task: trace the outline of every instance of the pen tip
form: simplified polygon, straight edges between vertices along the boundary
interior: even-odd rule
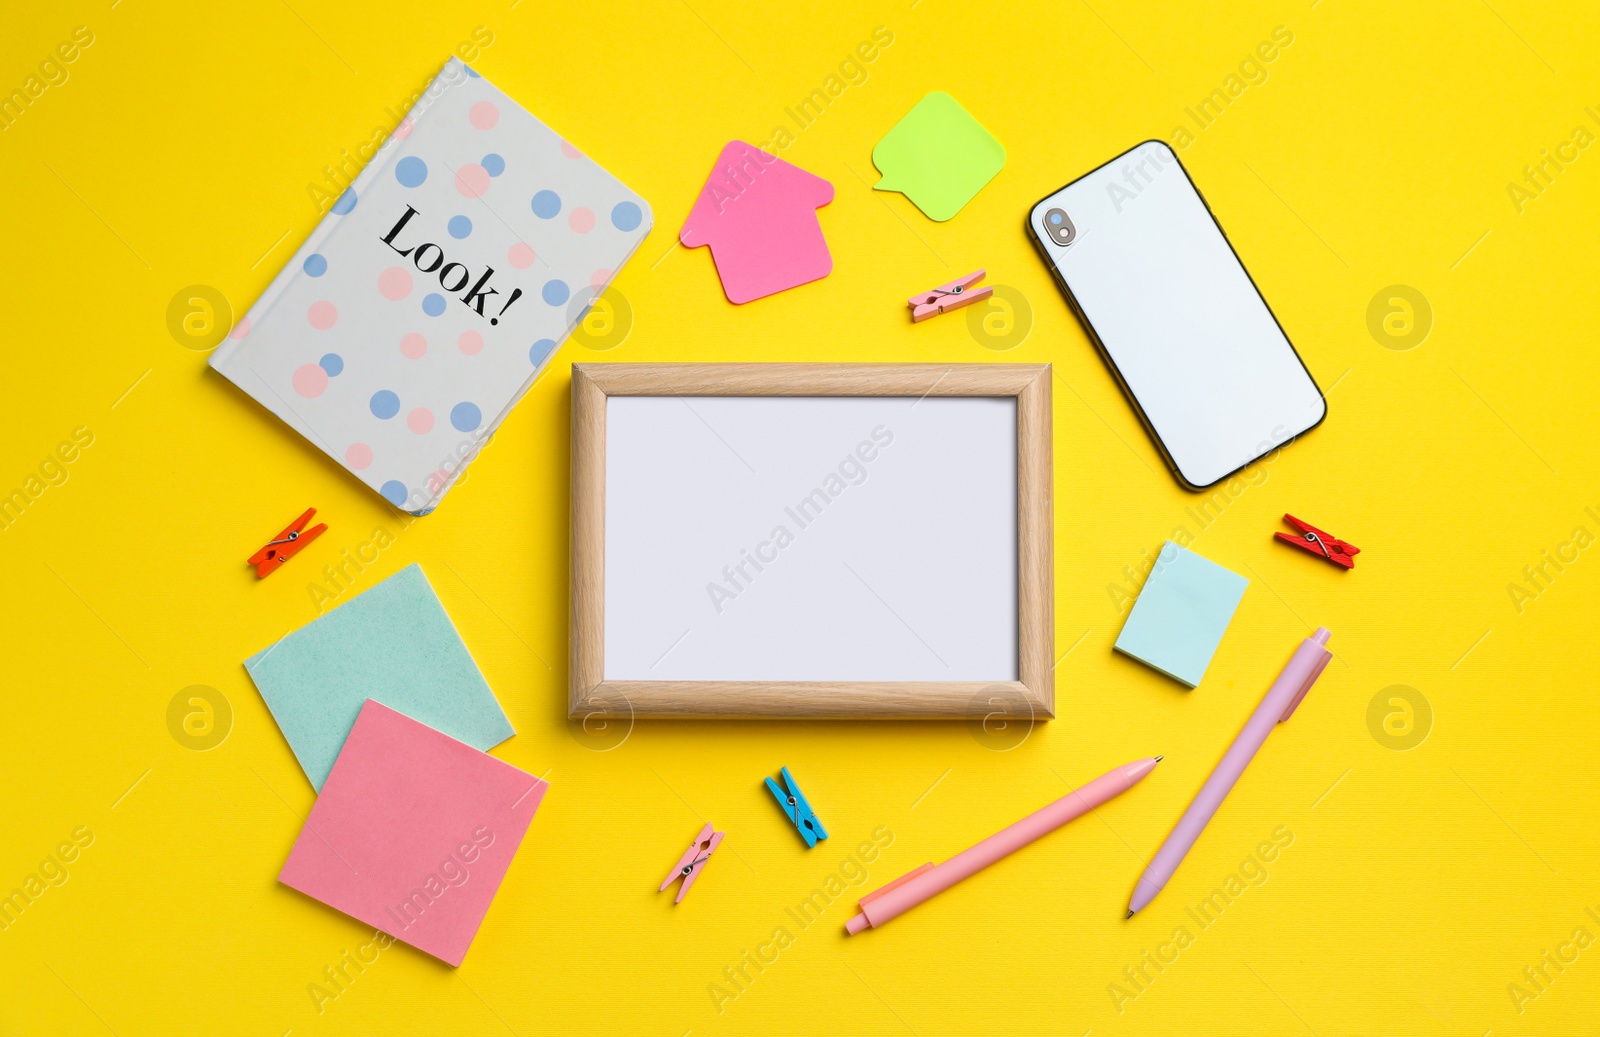
[[[1131,918],[1135,915],[1135,911],[1131,909],[1127,913],[1126,918]]]
[[[1159,755],[1153,759],[1159,763],[1164,759],[1164,756]]]

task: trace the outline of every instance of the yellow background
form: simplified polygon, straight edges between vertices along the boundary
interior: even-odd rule
[[[77,426],[95,440],[0,538],[5,599],[0,893],[19,885],[80,825],[95,841],[0,937],[0,1033],[19,1034],[657,1033],[1570,1034],[1595,1031],[1600,945],[1591,945],[1520,1012],[1507,987],[1582,927],[1600,937],[1594,694],[1600,549],[1581,551],[1519,607],[1508,587],[1600,513],[1594,313],[1600,150],[1585,150],[1519,212],[1507,187],[1581,126],[1600,135],[1600,18],[1590,6],[1505,0],[1157,5],[1077,0],[1013,8],[938,0],[850,5],[460,3],[184,5],[127,1],[15,7],[0,42],[0,89],[9,94],[80,24],[95,40],[1,137],[5,367],[0,377],[0,492],[21,486]],[[565,722],[568,363],[603,360],[1042,361],[1055,364],[1058,720],[996,734],[957,723],[639,723],[624,741]],[[657,227],[616,283],[635,311],[629,336],[604,352],[569,343],[436,514],[412,524],[214,375],[167,327],[168,300],[193,283],[217,287],[241,314],[318,220],[308,188],[368,139],[479,25],[493,33],[475,67],[653,203]],[[464,965],[456,971],[398,944],[319,1011],[307,988],[371,931],[274,881],[314,797],[240,661],[315,615],[308,586],[382,526],[397,538],[355,588],[420,561],[519,733],[494,752],[553,785]],[[1171,133],[1279,25],[1294,41],[1181,156],[1330,400],[1327,423],[1273,461],[1203,531],[1023,236],[1022,216],[1035,200],[1140,140]],[[724,300],[707,251],[678,248],[675,235],[719,148],[734,136],[760,143],[880,25],[895,39],[783,157],[833,181],[838,197],[819,214],[836,263],[828,279],[740,308]],[[957,850],[1112,766],[1157,752],[1168,759],[1141,787],[880,931],[845,939],[853,896],[803,931],[787,914],[882,825],[893,837],[853,895]],[[1109,592],[1177,527],[1252,584],[1204,683],[1192,693],[1110,651],[1123,617]],[[1132,922],[1121,916],[1135,878],[1300,637],[1328,625],[1338,660],[1258,759],[1162,897]],[[899,195],[872,193],[871,146],[919,97],[949,91],[1007,146],[1009,164],[953,221],[935,225]],[[1032,330],[1010,351],[988,349],[960,313],[911,326],[905,297],[981,266],[1025,298]],[[217,688],[234,713],[226,741],[198,753],[169,732],[168,702],[192,684]],[[1397,351],[1368,329],[1368,301],[1396,283],[1420,290],[1434,310],[1427,340]],[[1369,729],[1368,704],[1401,684],[1431,704],[1428,737],[1406,752],[1384,747]],[[1295,840],[1208,930],[1185,915],[1281,824]],[[332,529],[276,575],[258,583],[243,559],[310,504]],[[834,837],[807,852],[759,783],[787,763]],[[1349,574],[1269,539],[1289,510],[1363,548]],[[654,888],[705,819],[728,838],[681,907]],[[796,939],[719,1012],[709,987],[780,927]],[[1134,999],[1107,990],[1181,925],[1195,940]]]

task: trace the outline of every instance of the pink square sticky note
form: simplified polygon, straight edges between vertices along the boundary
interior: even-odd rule
[[[280,875],[279,881],[455,966],[460,965],[548,787],[548,783],[370,699],[365,702]]]

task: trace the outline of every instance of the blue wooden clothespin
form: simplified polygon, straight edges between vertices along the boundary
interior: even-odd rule
[[[765,778],[765,784],[801,835],[808,848],[814,847],[819,839],[828,839],[828,834],[814,813],[808,802],[785,766],[780,771],[784,786],[782,787],[771,777]]]

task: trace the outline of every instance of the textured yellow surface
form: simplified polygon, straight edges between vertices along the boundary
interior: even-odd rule
[[[24,892],[0,934],[0,1033],[13,1034],[731,1033],[1560,1034],[1592,1033],[1600,1003],[1600,847],[1594,770],[1600,513],[1593,228],[1600,219],[1600,15],[1581,5],[1501,1],[1143,5],[1107,0],[996,7],[935,0],[836,7],[671,0],[658,4],[174,4],[16,5],[0,38],[0,90],[38,93],[0,119],[5,357],[0,383],[0,490],[27,498],[0,533],[5,606],[0,893]],[[588,732],[565,723],[567,364],[608,360],[1050,361],[1055,366],[1058,719],[1045,725],[658,723]],[[567,346],[436,514],[410,524],[216,376],[166,311],[181,288],[210,285],[241,313],[318,219],[313,193],[397,115],[453,50],[652,201],[658,226],[618,281],[632,326]],[[520,734],[495,751],[553,786],[465,964],[455,971],[401,945],[373,954],[370,931],[274,881],[313,795],[240,665],[243,657],[315,615],[313,591],[349,553],[346,597],[412,561],[421,562]],[[1185,494],[1169,476],[1024,238],[1022,215],[1036,199],[1145,137],[1182,142],[1181,155],[1330,400],[1325,425],[1216,497]],[[737,309],[723,300],[708,254],[678,248],[674,236],[719,148],[733,136],[764,144],[837,185],[821,217],[836,263],[827,280]],[[1252,580],[1208,676],[1192,693],[1110,651],[1142,566],[1181,527],[1197,550]],[[1315,624],[1332,628],[1337,661],[1256,762],[1162,897],[1132,922],[1121,917],[1135,878],[1298,640]],[[846,940],[853,897],[927,860],[941,859],[1113,765],[1158,752],[1168,760],[1135,791],[883,929]],[[874,142],[929,90],[947,90],[1006,145],[1009,164],[955,219],[932,224],[899,195],[871,193]],[[960,312],[912,326],[905,297],[981,266],[1014,294],[978,333]],[[676,908],[654,888],[705,818],[730,834],[689,898]],[[242,561],[309,504],[332,528],[264,583]],[[833,836],[807,852],[759,784],[787,763]],[[1269,540],[1289,510],[1364,549],[1350,574]],[[848,890],[805,926],[802,902]],[[846,64],[881,25],[893,42]],[[837,93],[806,127],[802,98]]]

